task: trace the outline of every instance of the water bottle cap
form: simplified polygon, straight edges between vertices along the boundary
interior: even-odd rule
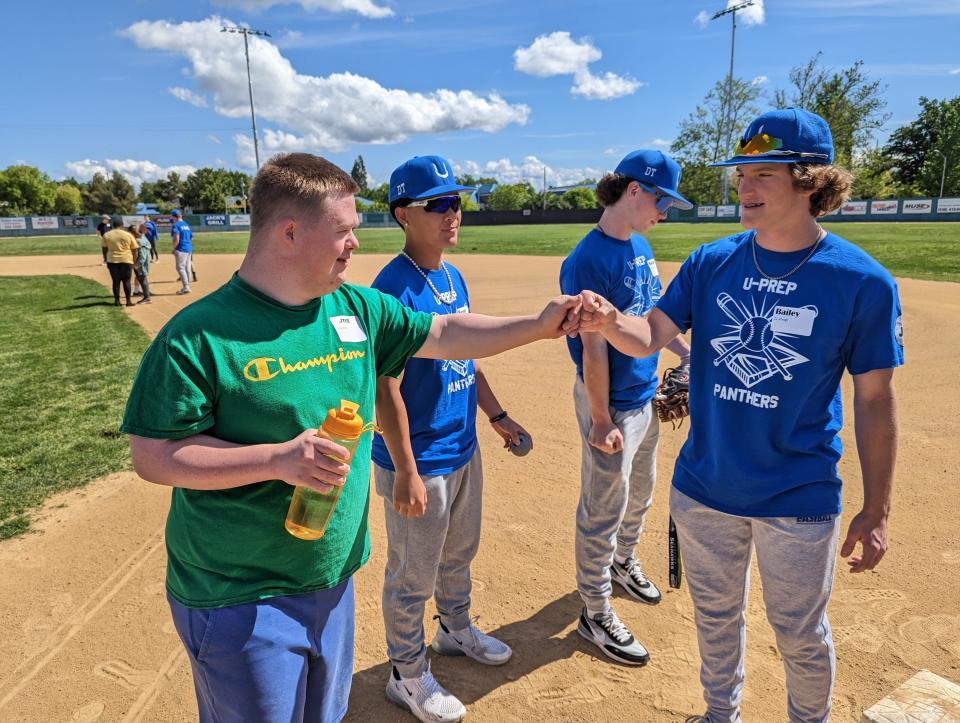
[[[323,429],[333,435],[344,438],[358,438],[364,430],[364,424],[362,419],[357,413],[360,405],[347,400],[341,400],[339,409],[333,408],[329,409],[327,416],[323,424]]]

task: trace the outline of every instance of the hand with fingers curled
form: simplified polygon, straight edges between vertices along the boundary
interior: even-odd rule
[[[405,518],[422,517],[425,513],[428,502],[428,495],[424,482],[416,470],[407,471],[396,469],[393,486],[393,509]]]
[[[864,508],[851,521],[845,538],[840,551],[841,558],[850,558],[847,562],[850,573],[857,573],[872,570],[878,565],[888,548],[887,519],[886,514],[872,514]],[[853,555],[857,542],[861,543],[861,555]]]
[[[603,419],[593,419],[588,437],[588,443],[595,448],[605,453],[610,455],[618,453],[623,450],[623,434],[619,427],[609,418]]]
[[[317,429],[307,429],[296,437],[277,446],[276,462],[277,478],[294,486],[301,486],[325,493],[344,484],[350,469],[349,465],[339,461],[350,457],[347,449],[323,437],[317,436]]]
[[[578,309],[578,315],[574,319],[569,312],[567,322],[564,326],[564,331],[571,337],[580,332],[600,332],[615,322],[618,311],[608,300],[595,292],[589,290],[585,290],[580,293],[580,303]]]
[[[580,297],[576,296],[561,295],[550,300],[539,316],[539,322],[543,330],[543,338],[557,338],[571,333],[568,329],[568,322],[571,318],[575,320],[579,317]]]

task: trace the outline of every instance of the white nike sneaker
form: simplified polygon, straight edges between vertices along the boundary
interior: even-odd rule
[[[395,666],[391,666],[391,675],[386,687],[386,697],[395,704],[410,711],[418,720],[428,723],[454,723],[463,720],[467,712],[462,702],[442,687],[433,676],[428,662],[426,670],[417,678],[402,678]]]
[[[474,624],[479,618],[475,617],[468,627],[460,630],[452,630],[445,625],[438,615],[433,618],[439,621],[439,628],[431,646],[437,653],[454,656],[465,655],[483,664],[495,666],[505,664],[512,655],[512,649],[501,641],[480,631]]]

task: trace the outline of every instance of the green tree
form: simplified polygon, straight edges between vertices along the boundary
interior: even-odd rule
[[[58,186],[55,193],[54,210],[57,215],[80,215],[83,211],[83,201],[80,189],[72,184],[65,183]]]
[[[727,141],[731,128],[738,132],[760,112],[756,104],[761,95],[760,87],[742,79],[734,78],[730,84],[726,79],[716,82],[700,104],[682,121],[670,150],[683,167],[679,192],[694,203],[707,204],[718,203],[722,200],[724,169],[709,168],[709,164],[727,158],[733,151]]]
[[[384,183],[374,188],[368,188],[363,195],[371,201],[389,205],[389,188],[387,183]]]
[[[83,204],[86,209],[95,213],[120,214],[132,212],[136,199],[136,194],[133,187],[118,171],[114,171],[108,179],[100,173],[96,173],[89,183],[81,191],[83,199]]]
[[[24,216],[34,214],[53,213],[55,205],[57,184],[37,168],[25,165],[13,165],[0,172],[0,212],[5,215]]]
[[[892,163],[889,157],[885,155],[881,149],[875,148],[855,156],[853,167],[854,181],[851,192],[851,197],[859,199],[884,199],[897,197],[897,186],[891,173]]]
[[[837,70],[821,66],[819,51],[806,65],[794,67],[789,74],[792,87],[786,90],[776,90],[774,97],[777,108],[801,107],[821,115],[830,126],[835,148],[835,164],[852,167],[856,152],[865,151],[875,134],[891,116],[883,111],[887,104],[882,95],[886,89],[879,81],[871,81],[863,67],[863,61],[859,60],[849,67]]]
[[[883,152],[891,159],[893,178],[905,194],[928,195],[939,195],[941,178],[946,161],[946,175],[944,181],[944,195],[960,195],[960,96],[946,100],[940,100],[923,97],[919,99],[921,110],[917,119],[893,132]]]
[[[156,197],[154,201],[160,207],[169,210],[176,205],[180,205],[184,192],[184,181],[177,172],[170,171],[165,179],[158,179],[156,182]]]
[[[534,208],[537,195],[529,181],[515,184],[498,184],[494,189],[487,203],[487,207],[491,210],[517,210]]]
[[[595,192],[588,188],[580,188],[574,188],[564,193],[559,200],[559,207],[569,209],[586,209],[599,207]]]
[[[354,163],[350,174],[354,181],[359,186],[361,195],[366,195],[366,191],[368,187],[369,178],[362,155],[358,155]]]
[[[201,168],[189,176],[184,184],[182,199],[183,205],[189,207],[196,212],[223,212],[225,207],[225,197],[232,195],[243,195],[250,184],[250,180],[247,175],[239,171],[229,171],[222,169]]]

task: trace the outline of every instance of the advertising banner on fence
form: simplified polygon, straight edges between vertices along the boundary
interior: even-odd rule
[[[154,222],[159,226],[163,226],[168,227],[172,226],[173,222],[173,218],[169,215],[157,215],[153,217]]]
[[[84,216],[78,216],[74,217],[65,217],[62,219],[64,228],[84,228],[89,226],[89,219]]]
[[[918,200],[915,199],[911,200],[905,200],[903,203],[903,214],[913,214],[930,213],[932,210],[932,201],[928,199]]]
[[[226,225],[226,215],[208,215],[204,217],[204,225],[211,226],[222,226]]]
[[[736,216],[737,206],[735,205],[720,205],[716,207],[716,217],[732,218]]]
[[[124,227],[127,227],[131,225],[138,225],[142,223],[144,218],[142,215],[123,215],[121,216]]]
[[[960,198],[940,198],[937,203],[937,213],[960,213]]]
[[[229,224],[232,226],[250,226],[250,216],[247,214],[229,214]]]
[[[871,202],[870,211],[871,214],[895,214],[898,212],[899,204],[899,200],[875,200]]]
[[[705,217],[716,217],[716,206],[697,206],[697,216],[702,218]]]
[[[31,225],[33,229],[55,229],[59,228],[59,219],[55,216],[40,216],[36,217],[31,217]]]
[[[246,205],[246,200],[244,196],[225,196],[225,206],[228,211],[243,211],[247,210]]]
[[[867,201],[849,201],[841,207],[841,215],[865,215],[867,212]]]
[[[2,217],[0,220],[0,230],[26,230],[26,219],[21,217]]]

